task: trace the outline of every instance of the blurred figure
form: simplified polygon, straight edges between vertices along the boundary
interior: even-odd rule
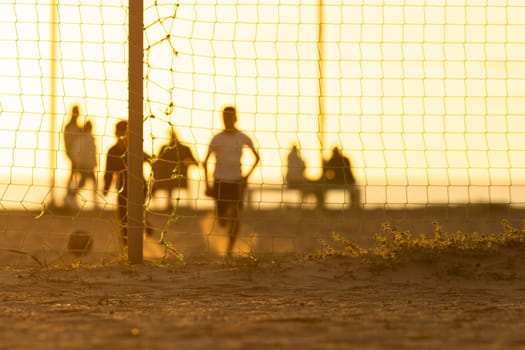
[[[316,197],[318,208],[322,208],[324,204],[324,194],[323,187],[317,183],[319,181],[311,181],[307,179],[304,173],[306,169],[306,164],[302,158],[299,150],[296,145],[293,145],[288,154],[287,159],[286,186],[291,189],[296,189],[300,190],[303,201],[305,195],[312,194]]]
[[[289,187],[298,186],[303,185],[308,182],[305,177],[304,173],[306,169],[306,165],[300,154],[300,152],[296,145],[293,145],[288,154],[287,159],[287,165],[286,182]]]
[[[162,146],[157,160],[152,166],[154,178],[152,190],[152,195],[154,195],[160,190],[164,190],[168,192],[168,209],[173,208],[173,191],[177,188],[188,190],[188,170],[189,166],[198,164],[189,147],[180,143],[173,128],[170,132],[170,140],[168,144]]]
[[[117,139],[116,143],[108,150],[104,178],[103,196],[107,196],[109,190],[114,182],[116,183],[116,188],[118,195],[118,200],[117,217],[119,222],[120,232],[120,240],[123,247],[127,247],[128,233],[127,227],[128,225],[127,208],[128,190],[127,177],[128,173],[127,140],[127,132],[128,122],[123,120],[117,123],[115,129],[115,135]],[[152,228],[146,220],[146,231],[147,235],[152,235]],[[144,199],[146,200],[146,182],[143,178]],[[149,161],[150,157],[144,152],[144,160]]]
[[[96,207],[97,195],[97,179],[95,173],[95,169],[97,165],[97,153],[95,139],[92,132],[93,128],[93,125],[91,121],[86,121],[83,127],[82,133],[73,140],[71,156],[75,165],[72,171],[72,176],[76,178],[76,174],[80,175],[78,181],[76,188],[72,188],[70,191],[75,199],[79,189],[82,189],[85,185],[87,180],[91,180],[93,184],[93,200]]]
[[[66,185],[67,189],[67,193],[64,199],[64,204],[71,209],[77,209],[78,207],[76,200],[76,194],[75,173],[78,169],[78,157],[75,157],[74,150],[74,142],[82,133],[82,127],[78,125],[78,121],[80,114],[78,105],[74,105],[71,110],[71,116],[69,121],[64,128],[64,141],[65,151],[71,165],[70,175]]]
[[[323,164],[323,177],[322,182],[328,186],[334,185],[346,187],[350,194],[351,207],[355,209],[360,208],[361,205],[360,200],[360,193],[358,188],[356,185],[356,181],[352,171],[350,160],[342,154],[341,150],[337,147],[333,147],[331,158]]]
[[[224,126],[224,130],[213,136],[209,145],[208,151],[203,163],[204,169],[206,188],[206,195],[216,198],[216,214],[220,226],[225,226],[229,223],[229,240],[227,250],[227,255],[230,256],[239,231],[239,222],[241,213],[244,191],[249,177],[255,169],[260,160],[260,156],[255,148],[252,140],[245,134],[235,127],[237,120],[236,108],[230,106],[224,108],[222,113]],[[255,159],[248,172],[243,175],[241,162],[243,147],[248,147],[251,151]],[[211,187],[208,180],[208,162],[213,154],[215,158],[215,167],[213,175],[213,184]]]

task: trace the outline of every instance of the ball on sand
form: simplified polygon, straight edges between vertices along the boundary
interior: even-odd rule
[[[93,241],[92,236],[88,231],[77,230],[69,234],[68,244],[67,247],[70,253],[77,256],[82,256],[87,254],[91,250]]]

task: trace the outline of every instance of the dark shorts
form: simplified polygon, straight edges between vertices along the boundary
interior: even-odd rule
[[[232,182],[216,180],[214,182],[214,195],[216,199],[217,203],[217,211],[219,216],[224,216],[230,207],[235,206],[240,209],[242,207],[242,203],[244,192],[245,187],[246,183],[242,181]]]

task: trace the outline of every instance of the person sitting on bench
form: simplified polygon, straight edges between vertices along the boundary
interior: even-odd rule
[[[356,181],[354,176],[349,158],[343,155],[341,150],[337,147],[332,148],[332,154],[331,158],[323,163],[323,177],[321,181],[325,189],[334,188],[342,188],[347,189],[350,195],[351,206],[354,210],[361,207],[360,199],[360,194],[359,189],[356,185]]]
[[[305,196],[312,194],[316,197],[318,207],[322,208],[324,204],[324,192],[322,186],[317,185],[318,181],[312,181],[306,178],[304,173],[306,169],[306,165],[300,154],[300,152],[296,145],[293,145],[287,157],[287,170],[285,178],[287,187],[291,189],[298,189],[301,193],[301,198],[303,201]]]

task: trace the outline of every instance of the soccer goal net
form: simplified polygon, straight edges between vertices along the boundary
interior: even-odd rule
[[[223,130],[222,108],[234,105],[238,116],[237,127],[251,138],[262,159],[247,185],[237,249],[240,253],[300,253],[314,248],[333,231],[367,244],[385,221],[419,233],[429,231],[431,221],[443,221],[450,230],[498,231],[500,219],[521,220],[525,191],[525,23],[525,4],[518,0],[438,1],[184,1],[144,0],[144,100],[143,149],[150,159],[143,167],[146,181],[145,226],[152,232],[144,252],[153,256],[223,253],[227,235],[214,218],[215,200],[206,196],[202,164],[212,136]],[[105,191],[109,150],[118,142],[117,125],[128,118],[128,1],[47,1],[25,0],[0,3],[0,248],[0,263],[63,261],[71,256],[66,247],[72,231],[92,235],[91,259],[108,258],[120,251],[119,188],[113,181]],[[329,162],[333,155],[346,157],[350,171],[345,173]],[[246,172],[254,158],[247,152],[241,159]]]

